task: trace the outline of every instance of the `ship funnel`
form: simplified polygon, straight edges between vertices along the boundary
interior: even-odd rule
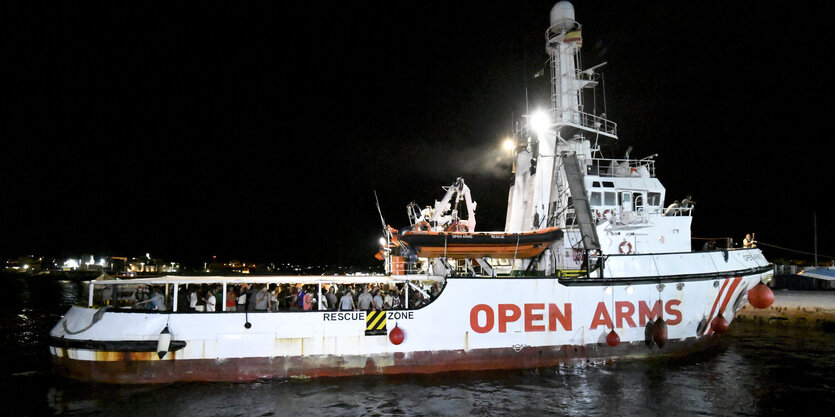
[[[554,5],[550,12],[550,19],[551,29],[555,32],[565,32],[571,30],[576,22],[575,19],[575,13],[573,5],[567,1],[561,1]]]

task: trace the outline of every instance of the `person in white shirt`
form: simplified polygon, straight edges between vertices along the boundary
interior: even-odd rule
[[[374,309],[379,311],[384,309],[384,303],[383,298],[381,294],[382,290],[376,289],[373,298],[373,305]]]
[[[346,291],[346,293],[340,298],[339,305],[339,311],[351,311],[355,310],[355,306],[354,301],[352,295],[350,291]]]
[[[359,310],[364,310],[366,311],[371,309],[373,301],[373,297],[369,293],[367,288],[365,288],[358,298],[357,302]]]
[[[394,299],[391,294],[391,291],[386,291],[388,292],[385,292],[383,297],[384,309],[388,309],[387,310],[392,308],[393,300]]]
[[[242,284],[237,300],[237,305],[236,307],[238,312],[242,312],[246,311],[247,295],[247,284]]]
[[[189,311],[191,312],[195,312],[198,300],[197,293],[197,289],[193,287],[192,287],[190,292],[189,295]]]
[[[206,303],[206,312],[215,312],[216,310],[216,298],[211,288],[207,292],[207,297],[203,299]]]

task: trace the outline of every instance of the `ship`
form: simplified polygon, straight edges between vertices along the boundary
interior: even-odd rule
[[[384,261],[384,274],[353,276],[167,276],[152,278],[98,279],[90,282],[86,305],[72,306],[49,333],[48,344],[53,363],[62,376],[81,380],[125,384],[164,383],[196,381],[249,381],[277,378],[399,374],[553,367],[557,365],[694,353],[714,343],[746,303],[765,309],[774,299],[766,284],[773,276],[773,267],[758,248],[715,248],[694,252],[691,242],[692,206],[665,207],[666,190],[656,175],[654,158],[603,158],[600,147],[618,142],[617,124],[598,114],[585,112],[584,96],[599,86],[599,66],[581,68],[582,29],[569,2],[560,0],[552,9],[545,39],[551,85],[550,108],[527,115],[514,131],[512,174],[504,231],[483,232],[476,229],[476,205],[463,179],[458,177],[434,205],[408,204],[409,224],[396,229],[384,223],[378,258]],[[154,295],[138,303],[131,294],[142,296],[145,287]],[[271,293],[267,307],[253,302]],[[242,309],[229,301],[249,297]],[[206,304],[195,305],[193,297],[200,293]]]

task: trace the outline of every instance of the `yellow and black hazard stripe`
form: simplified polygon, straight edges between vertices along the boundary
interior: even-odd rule
[[[386,311],[369,311],[366,316],[366,326],[365,335],[371,336],[372,335],[387,335],[386,322]]]

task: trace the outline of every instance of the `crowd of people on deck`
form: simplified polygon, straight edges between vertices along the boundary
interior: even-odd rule
[[[409,288],[405,283],[387,284],[322,284],[321,299],[318,285],[286,284],[245,284],[227,284],[224,306],[223,284],[200,284],[180,285],[178,292],[178,312],[228,312],[335,311],[358,311],[412,309],[419,308],[436,300],[443,287],[436,282],[426,289]],[[139,285],[127,300],[133,309],[167,311],[173,308],[171,291],[165,291],[165,285]],[[109,284],[102,292],[103,304],[110,304],[113,288]]]

